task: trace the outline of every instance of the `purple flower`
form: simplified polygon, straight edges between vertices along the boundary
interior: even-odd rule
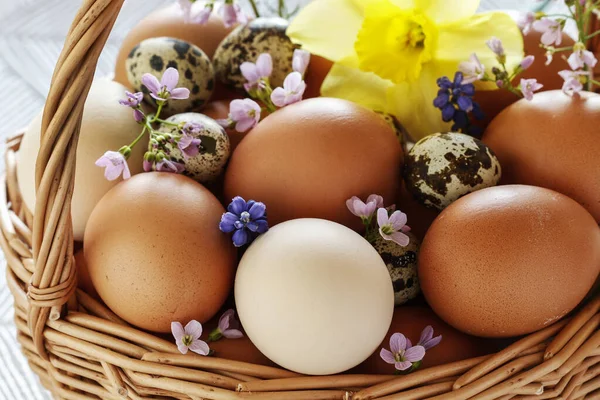
[[[173,161],[169,160],[165,158],[157,163],[156,166],[156,170],[162,172],[177,173],[181,173],[185,170],[185,166],[183,164]]]
[[[580,71],[564,70],[559,72],[559,75],[564,79],[564,83],[562,88],[563,92],[569,95],[581,92],[583,89],[583,84],[588,78],[590,73],[585,71]]]
[[[421,345],[412,346],[412,343],[402,333],[394,333],[390,339],[390,350],[385,349],[381,349],[380,356],[386,363],[393,364],[398,371],[405,371],[413,367],[413,363],[419,363],[425,355],[426,349]]]
[[[523,35],[527,35],[531,30],[533,27],[533,25],[536,20],[536,16],[534,12],[528,12],[523,14],[522,14],[518,20],[518,25],[522,31]]]
[[[219,340],[223,337],[230,339],[236,339],[241,338],[245,335],[239,330],[240,324],[235,318],[235,312],[233,309],[229,309],[221,316],[218,323],[218,327],[209,335],[209,341],[215,341]]]
[[[520,64],[520,68],[523,70],[526,70],[531,67],[535,60],[535,57],[532,55],[528,55],[522,60]]]
[[[569,56],[568,61],[569,66],[574,70],[580,69],[586,66],[590,68],[594,68],[597,63],[597,60],[594,54],[590,51],[586,50],[585,45],[581,43],[577,43],[574,47],[573,53]]]
[[[235,127],[236,131],[241,132],[245,132],[254,127],[260,121],[261,113],[261,107],[254,101],[250,99],[235,99],[230,104],[230,109],[229,118],[225,120],[216,120],[220,125],[226,128],[230,128]]]
[[[191,22],[191,13],[192,9],[193,1],[189,0],[178,0],[178,3],[182,11],[184,18],[185,23]]]
[[[179,80],[179,73],[176,68],[169,67],[164,73],[159,83],[158,79],[153,75],[148,73],[144,74],[141,80],[143,85],[150,91],[150,95],[157,101],[166,101],[170,98],[175,99],[185,99],[189,98],[190,92],[188,88],[175,88]]]
[[[201,355],[207,356],[210,351],[208,344],[200,339],[203,329],[201,323],[195,320],[191,320],[184,328],[180,322],[171,322],[171,330],[179,350],[183,354],[187,354],[188,350]]]
[[[95,163],[96,166],[105,168],[104,175],[107,180],[111,181],[115,180],[122,175],[124,179],[129,179],[131,175],[125,156],[119,152],[111,151],[107,151],[104,155],[99,158]]]
[[[247,81],[244,85],[244,87],[248,92],[255,88],[264,88],[265,84],[264,82],[268,80],[272,73],[273,65],[271,55],[267,53],[263,53],[258,56],[256,63],[248,62],[242,63],[240,67],[241,72]]]
[[[372,194],[367,199],[366,203],[361,200],[356,196],[354,196],[346,201],[347,207],[353,215],[361,218],[363,222],[370,221],[377,208],[383,207],[384,203],[383,197],[378,195]]]
[[[505,51],[503,47],[502,41],[498,38],[493,36],[490,40],[486,41],[487,46],[499,57],[505,57]]]
[[[219,226],[220,230],[225,233],[234,232],[232,237],[233,243],[236,247],[240,247],[251,242],[256,237],[260,234],[267,232],[269,228],[266,213],[266,207],[263,203],[250,200],[247,203],[242,197],[238,196],[232,200],[227,209],[227,212],[223,214]]]
[[[233,3],[224,3],[220,10],[223,21],[225,27],[228,28],[232,26],[237,23],[244,24],[248,22],[247,16],[243,12],[239,4]]]
[[[208,3],[198,14],[198,15],[193,17],[191,21],[201,25],[205,25],[208,21],[212,13],[214,5],[212,3]]]
[[[543,18],[540,20],[538,20],[533,23],[533,28],[537,31],[543,33],[541,39],[542,44],[546,46],[550,46],[554,45],[559,46],[562,41],[562,25],[559,21],[547,18]]]
[[[135,109],[133,110],[134,120],[139,123],[140,123],[144,122],[145,118],[145,116],[143,112],[139,109]]]
[[[127,95],[126,99],[122,99],[118,101],[122,105],[127,106],[132,108],[136,108],[140,105],[143,100],[144,96],[142,92],[132,93],[128,91],[125,91],[126,97]]]
[[[424,328],[421,334],[420,339],[417,345],[423,346],[426,351],[436,346],[440,343],[442,339],[442,334],[434,338],[433,336],[434,332],[432,326],[428,326]]]
[[[271,99],[274,104],[279,107],[283,107],[301,101],[307,84],[303,81],[302,75],[298,72],[292,72],[284,79],[283,88],[279,87],[274,90],[271,95]]]
[[[193,137],[194,136],[189,135],[184,132],[180,138],[177,144],[179,149],[186,159],[187,158],[194,157],[199,154],[199,148],[201,143],[201,139]]]
[[[299,49],[294,50],[292,64],[293,71],[300,73],[303,77],[305,75],[307,68],[310,62],[311,54],[307,51]]]
[[[482,65],[479,59],[474,52],[470,57],[469,61],[464,61],[460,63],[458,69],[463,75],[463,79],[462,84],[469,84],[482,79],[485,74],[485,70],[484,65]]]
[[[460,131],[475,135],[481,132],[480,128],[472,125],[467,114],[471,111],[475,119],[482,119],[484,116],[479,104],[472,100],[475,93],[475,86],[471,83],[464,83],[463,74],[457,71],[454,77],[454,81],[450,81],[448,77],[442,77],[437,80],[437,84],[439,88],[438,95],[433,101],[433,105],[441,110],[443,122],[448,122],[453,121],[454,123],[451,128],[454,131]]]
[[[531,101],[533,98],[534,92],[540,90],[543,86],[542,84],[538,83],[536,79],[521,79],[520,84],[520,89],[523,95],[526,100]]]
[[[153,162],[152,162],[148,160],[144,159],[143,164],[143,169],[145,172],[149,172],[152,171],[153,167]]]
[[[394,211],[390,217],[386,208],[379,208],[377,212],[377,219],[379,227],[379,233],[385,240],[392,241],[403,247],[409,245],[410,239],[405,233],[410,231],[410,227],[406,226],[407,219],[407,215],[399,211]]]

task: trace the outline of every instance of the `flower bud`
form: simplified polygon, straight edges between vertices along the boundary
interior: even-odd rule
[[[502,88],[504,85],[504,81],[502,80],[498,80],[497,79],[496,84],[498,88]]]
[[[522,60],[520,64],[520,68],[523,70],[527,70],[532,65],[535,60],[535,57],[532,55],[528,55]]]

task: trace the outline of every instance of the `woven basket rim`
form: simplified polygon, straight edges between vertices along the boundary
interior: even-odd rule
[[[37,204],[35,210],[27,210],[18,188],[16,170],[16,155],[23,134],[18,134],[7,141],[5,157],[6,171],[0,181],[0,245],[7,261],[7,282],[14,299],[17,338],[32,370],[39,376],[43,385],[58,399],[212,399],[217,400],[240,399],[280,400],[447,399],[600,399],[600,297],[592,299],[576,314],[517,341],[498,353],[420,370],[405,376],[367,375],[304,376],[284,369],[191,354],[181,355],[175,344],[130,326],[106,307],[77,287],[70,210],[74,181],[75,156],[84,103],[92,81],[96,63],[124,0],[84,0],[71,28],[55,71],[42,122],[42,141],[36,165]]]

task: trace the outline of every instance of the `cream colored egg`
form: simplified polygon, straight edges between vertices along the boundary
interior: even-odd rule
[[[322,375],[339,373],[358,365],[376,351],[390,325],[394,308],[394,292],[387,268],[376,250],[358,234],[343,225],[320,219],[296,219],[276,225],[254,242],[245,253],[239,265],[235,283],[235,298],[239,317],[246,333],[259,350],[274,362],[286,368],[303,374]]]
[[[104,178],[104,170],[94,164],[96,160],[109,150],[116,151],[124,145],[130,144],[141,131],[139,126],[133,118],[131,109],[120,105],[118,101],[125,97],[125,87],[118,83],[104,79],[98,79],[93,84],[86,102],[77,152],[74,195],[72,201],[72,212],[74,240],[82,240],[87,221],[94,207],[106,192],[118,183],[120,179],[110,182]],[[18,154],[18,165],[17,172],[19,187],[26,205],[31,210],[35,210],[35,164],[40,145],[41,115],[40,113],[31,123],[25,133]],[[143,155],[147,148],[147,139],[143,139],[132,151],[128,164],[132,175],[142,171]]]

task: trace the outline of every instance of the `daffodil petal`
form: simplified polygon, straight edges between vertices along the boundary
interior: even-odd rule
[[[417,82],[397,84],[388,89],[387,97],[388,105],[387,112],[396,116],[401,124],[405,127],[412,138],[418,140],[430,134],[449,131],[452,124],[443,122],[441,115],[441,111],[433,106],[433,101],[436,96],[438,89],[436,82],[438,77],[435,69],[429,68],[424,68]]]
[[[495,55],[487,46],[485,42],[492,37],[497,37],[502,41],[507,57],[507,67],[510,71],[523,59],[523,37],[516,23],[508,14],[501,12],[486,12],[488,13],[477,14],[466,20],[450,24],[446,24],[440,27],[437,49],[433,57],[435,62],[447,65],[449,69],[445,74],[450,77],[458,68],[458,64],[462,61],[467,61],[472,53],[476,53],[488,72],[495,66],[499,65]]]
[[[354,56],[345,59],[338,63],[335,63],[323,83],[321,90],[322,96],[341,98],[355,102],[377,111],[386,111],[386,99],[388,90],[394,86],[390,81],[382,79],[373,73],[361,71],[358,67],[358,59]]]
[[[354,53],[354,43],[363,21],[363,7],[354,0],[320,0],[309,3],[291,23],[286,32],[292,41],[300,43],[303,49],[336,62]]]
[[[420,9],[423,10],[426,15],[437,23],[445,23],[452,22],[473,16],[476,12],[480,4],[480,0],[415,0],[415,6]]]

